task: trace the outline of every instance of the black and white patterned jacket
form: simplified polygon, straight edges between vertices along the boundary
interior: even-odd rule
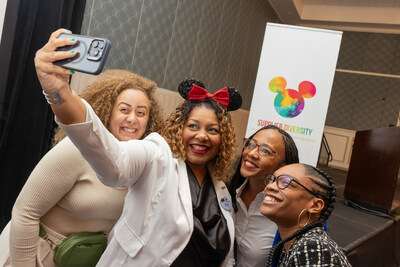
[[[351,267],[351,265],[344,254],[337,245],[327,234],[322,227],[316,227],[297,237],[288,251],[284,248],[280,258],[278,266],[292,267],[297,266],[329,267],[338,266]]]

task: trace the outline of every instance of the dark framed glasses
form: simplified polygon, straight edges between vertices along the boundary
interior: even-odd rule
[[[282,159],[277,152],[276,152],[267,146],[265,145],[258,145],[255,140],[247,138],[245,138],[243,142],[244,149],[247,150],[252,150],[257,147],[258,147],[258,154],[262,157],[272,157],[276,155],[280,158]]]
[[[289,175],[284,174],[276,177],[272,174],[267,174],[264,178],[264,184],[267,185],[271,183],[276,182],[277,187],[282,190],[288,187],[291,183],[292,182],[294,182],[300,186],[314,196],[318,198],[324,198],[324,196],[318,193],[312,191],[298,181],[293,177]]]

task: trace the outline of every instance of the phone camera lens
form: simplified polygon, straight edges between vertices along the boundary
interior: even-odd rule
[[[99,41],[93,41],[92,43],[92,47],[96,48],[99,44]]]
[[[99,49],[103,49],[105,44],[103,41],[98,41],[98,47]]]
[[[93,57],[96,57],[99,53],[98,49],[94,48],[93,47],[90,51],[89,55]]]

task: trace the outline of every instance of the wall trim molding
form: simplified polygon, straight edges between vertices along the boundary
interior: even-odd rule
[[[395,78],[400,79],[400,75],[389,74],[379,73],[370,72],[360,71],[352,70],[340,69],[336,69],[337,72],[342,72],[347,73],[358,74],[371,76],[386,77],[391,78]]]
[[[347,171],[349,168],[351,157],[354,140],[356,131],[328,126],[324,126],[324,134],[327,140],[333,156],[333,160],[329,164],[330,167],[341,169]]]

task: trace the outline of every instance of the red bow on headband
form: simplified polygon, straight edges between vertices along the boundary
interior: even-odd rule
[[[229,103],[229,95],[228,88],[226,87],[219,90],[216,93],[212,94],[208,93],[205,89],[199,86],[195,85],[194,84],[188,95],[188,99],[190,100],[199,101],[205,100],[207,98],[211,98],[215,100],[225,107],[226,109]]]

